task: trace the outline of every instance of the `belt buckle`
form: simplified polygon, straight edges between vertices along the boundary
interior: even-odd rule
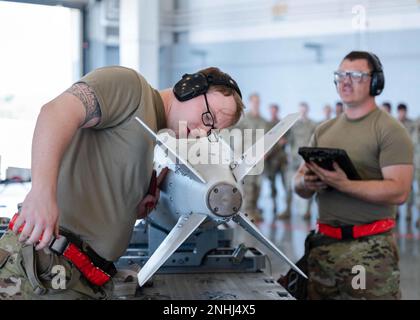
[[[341,231],[341,236],[342,240],[346,240],[355,239],[353,233],[353,226],[349,225],[351,226],[342,226],[340,227]]]
[[[49,247],[52,251],[60,255],[62,255],[67,248],[69,244],[70,243],[66,237],[61,235],[59,238],[54,238]]]

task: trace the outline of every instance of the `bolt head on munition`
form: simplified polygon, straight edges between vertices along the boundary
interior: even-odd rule
[[[237,213],[242,204],[242,196],[236,187],[230,184],[226,183],[220,183],[213,186],[209,191],[207,197],[207,205],[210,211],[214,214],[220,217],[228,217],[233,215]]]

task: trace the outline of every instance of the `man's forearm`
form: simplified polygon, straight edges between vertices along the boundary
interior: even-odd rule
[[[369,202],[381,204],[392,205],[399,205],[405,202],[407,198],[408,194],[392,180],[373,180],[367,181],[349,180],[337,188],[340,191],[356,198]]]
[[[59,168],[61,161],[63,155],[73,136],[79,127],[80,119],[79,115],[69,116],[69,110],[66,110],[65,106],[61,106],[54,102],[51,102],[43,107],[38,117],[32,143],[32,184],[33,188],[41,189],[46,192],[50,192],[55,196]]]

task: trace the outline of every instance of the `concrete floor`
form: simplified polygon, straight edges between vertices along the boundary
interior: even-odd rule
[[[316,202],[312,206],[312,216],[310,221],[305,221],[302,217],[306,208],[304,200],[295,195],[293,199],[292,214],[292,219],[284,221],[275,220],[273,224],[273,215],[272,211],[273,205],[270,195],[269,185],[268,181],[264,179],[262,185],[261,193],[258,205],[263,211],[263,216],[264,220],[259,226],[260,230],[272,241],[293,261],[297,261],[304,253],[304,241],[309,230],[314,229],[316,224],[317,210]],[[407,222],[405,218],[406,217],[405,206],[400,207],[401,217],[395,231],[399,248],[400,256],[401,285],[402,299],[416,300],[420,300],[420,230],[415,226],[415,222],[420,214],[416,209],[413,213],[413,218],[411,222]],[[283,261],[269,252],[253,238],[240,228],[238,228],[235,241],[239,242],[243,242],[252,247],[256,247],[268,254],[270,260],[265,271],[276,279],[282,274],[286,273],[289,268]],[[278,189],[277,206],[280,211],[285,209],[285,196],[279,180],[277,181]]]

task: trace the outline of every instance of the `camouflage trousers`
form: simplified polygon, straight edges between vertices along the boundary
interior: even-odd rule
[[[245,212],[249,214],[252,218],[260,215],[257,209],[257,203],[259,198],[261,186],[261,175],[247,175],[244,180],[243,190],[244,194],[244,205],[243,207]]]
[[[308,299],[400,299],[401,295],[399,287],[400,273],[398,264],[399,256],[395,240],[391,232],[353,240],[341,241],[317,247],[311,250],[308,259]]]
[[[417,185],[417,191],[415,195],[415,203],[419,209],[420,207],[420,167],[416,167],[415,170],[415,175],[414,173],[415,178],[415,182]]]
[[[271,198],[272,198],[274,203],[274,207],[273,210],[277,212],[276,205],[276,200],[278,192],[277,193],[276,178],[277,174],[280,174],[283,187],[285,191],[286,195],[286,205],[287,209],[285,210],[290,210],[291,201],[292,195],[291,185],[289,182],[288,175],[288,171],[289,171],[286,165],[282,165],[277,168],[273,169],[274,168],[267,168],[266,173],[266,175],[270,183],[271,194]]]
[[[65,258],[57,255],[46,249],[35,251],[33,246],[23,245],[19,242],[17,236],[9,229],[0,240],[0,300],[45,300],[49,299],[56,300],[107,299],[111,298],[113,285],[111,281],[101,287],[90,284],[74,265]],[[59,280],[57,280],[58,271],[61,270],[63,277]],[[29,258],[33,252],[33,259]]]
[[[407,217],[411,218],[413,205],[416,205],[420,210],[420,168],[416,167],[414,173],[412,188],[412,189],[406,203],[407,209]],[[414,188],[414,185],[417,185],[417,192]]]

